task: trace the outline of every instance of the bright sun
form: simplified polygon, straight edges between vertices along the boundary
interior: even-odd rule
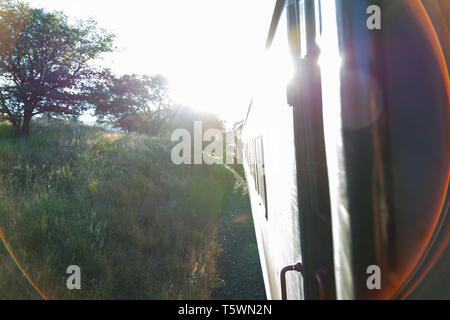
[[[83,18],[92,17],[98,22],[100,26],[117,34],[117,52],[105,61],[114,71],[120,74],[132,73],[141,74],[164,74],[169,80],[173,99],[198,110],[214,113],[230,122],[242,120],[245,116],[252,94],[254,76],[258,69],[259,56],[263,50],[274,4],[273,0],[231,0],[227,1],[215,0],[195,0],[191,1],[179,0],[154,0],[150,1],[132,0],[125,1],[93,0],[64,1],[56,0],[30,0],[31,4],[53,10],[61,10],[71,17]]]

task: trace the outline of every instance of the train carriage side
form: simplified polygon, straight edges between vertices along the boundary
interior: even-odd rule
[[[268,40],[268,49],[267,60],[262,69],[258,91],[253,100],[242,134],[245,166],[250,193],[257,237],[268,298],[280,299],[284,290],[287,299],[305,299],[334,298],[333,263],[330,214],[323,133],[321,126],[321,111],[320,92],[318,68],[311,69],[311,75],[315,73],[315,83],[305,83],[305,91],[312,93],[303,96],[301,101],[289,100],[287,88],[295,73],[300,52],[300,29],[301,9],[310,11],[313,7],[308,6],[301,8],[298,1],[278,1],[276,6]],[[299,263],[303,263],[301,273],[289,272],[283,282],[283,270]],[[296,109],[298,102],[302,106]]]
[[[244,164],[251,200],[252,209],[266,290],[268,299],[281,299],[280,284],[280,271],[285,266],[301,260],[301,255],[297,201],[297,191],[292,109],[287,106],[285,73],[268,68],[261,71],[260,90],[254,98],[242,133]],[[280,32],[277,36],[276,42],[268,56],[267,66],[279,66],[275,61],[284,56],[284,45],[287,50],[287,34]],[[287,289],[291,299],[303,299],[302,283],[301,274],[290,274]]]
[[[287,298],[292,299],[348,299],[397,298],[437,296],[449,296],[449,274],[444,270],[449,257],[448,201],[446,197],[450,168],[449,102],[450,84],[447,66],[450,49],[448,18],[450,4],[425,0],[366,1],[332,0],[278,0],[276,6],[268,41],[272,58],[263,68],[261,85],[253,101],[242,135],[245,146],[245,169],[249,186],[256,231],[267,294],[270,299],[281,299],[281,269],[299,261],[303,264],[302,274],[288,273],[286,281]],[[382,30],[370,30],[367,26],[367,8],[375,4],[382,10]],[[374,290],[366,284],[368,266],[380,266],[382,274],[381,290]],[[294,76],[288,84],[289,66],[285,61],[293,61]],[[437,281],[437,274],[444,275],[442,282]]]

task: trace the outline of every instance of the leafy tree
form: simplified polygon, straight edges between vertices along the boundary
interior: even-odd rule
[[[133,122],[130,118],[141,110],[146,110],[148,101],[151,98],[148,90],[148,78],[135,75],[126,75],[121,77],[117,77],[108,72],[107,76],[104,77],[104,81],[98,83],[96,89],[96,94],[92,96],[91,103],[96,104],[96,110],[95,114],[98,118],[98,122],[103,123],[111,124],[116,127],[119,127],[127,131],[135,131],[136,129],[131,123],[127,125],[128,122]]]
[[[94,20],[81,21],[73,25],[69,24],[67,17],[63,14],[58,12],[47,12],[42,9],[35,9],[23,3],[11,0],[0,0],[0,111],[3,117],[9,120],[15,128],[18,135],[29,136],[29,127],[32,117],[42,114],[56,117],[74,115],[79,115],[89,107],[88,102],[94,86],[94,80],[102,78],[103,74],[96,69],[93,62],[103,53],[111,52],[114,36],[98,28]]]
[[[152,76],[126,75],[119,77],[109,74],[106,81],[103,81],[97,85],[96,94],[93,99],[92,103],[96,105],[96,115],[101,123],[108,123],[127,131],[134,131],[154,135],[161,134],[164,124],[172,115],[174,106],[169,97],[168,92],[168,83],[166,78],[160,75]]]

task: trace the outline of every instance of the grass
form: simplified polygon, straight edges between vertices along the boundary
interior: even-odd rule
[[[73,123],[37,121],[33,123],[31,137],[27,139],[15,139],[11,125],[0,123],[0,227],[17,260],[42,292],[50,299],[209,299],[213,289],[220,285],[217,272],[218,240],[218,225],[227,197],[233,189],[235,178],[231,170],[223,166],[174,166],[170,158],[172,142],[133,134],[123,134]],[[36,295],[14,266],[4,250],[0,254],[4,262],[0,266],[0,297],[6,299],[34,299]],[[66,286],[66,268],[71,265],[79,265],[82,271],[82,290],[69,291]]]
[[[232,169],[235,174],[236,182],[234,186],[233,191],[227,194],[227,199],[219,225],[219,238],[221,250],[222,251],[217,260],[219,274],[222,285],[213,291],[213,298],[219,300],[264,300],[266,297],[264,285],[252,216],[250,203],[247,186],[243,176],[244,175],[242,167],[234,165]]]

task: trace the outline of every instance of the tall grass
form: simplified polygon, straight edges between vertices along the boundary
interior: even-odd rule
[[[47,297],[52,299],[208,299],[213,288],[217,286],[216,256],[218,252],[217,227],[227,193],[233,189],[234,177],[224,166],[174,166],[170,160],[171,142],[138,135],[122,134],[72,123],[34,122],[30,139],[16,139],[11,126],[0,123],[0,226],[9,245],[24,269]],[[0,298],[26,298],[31,296],[14,287],[10,270],[2,267],[0,271]],[[66,286],[66,268],[71,265],[79,265],[82,271],[82,290],[69,291]]]

